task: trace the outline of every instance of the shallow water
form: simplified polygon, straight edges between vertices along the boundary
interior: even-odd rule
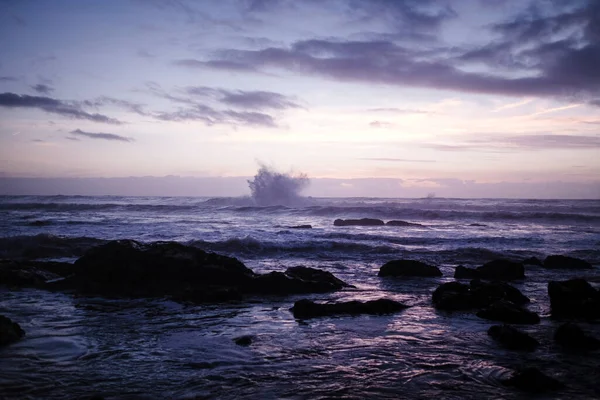
[[[181,398],[266,399],[373,398],[442,398],[446,399],[525,398],[523,394],[499,383],[521,364],[532,365],[568,384],[568,388],[548,398],[600,398],[600,353],[568,354],[554,344],[551,336],[559,323],[550,320],[546,282],[581,275],[599,282],[599,220],[579,218],[491,218],[492,213],[539,213],[540,203],[505,201],[450,201],[424,203],[423,209],[436,209],[437,218],[407,218],[411,212],[416,216],[418,201],[337,200],[318,206],[257,208],[224,200],[90,198],[9,198],[2,202],[0,250],[4,256],[35,256],[72,259],[88,247],[105,239],[178,240],[237,257],[258,273],[301,264],[325,269],[358,288],[323,295],[255,298],[240,304],[212,305],[184,305],[164,300],[92,298],[29,289],[14,291],[0,288],[0,312],[19,322],[28,334],[22,342],[0,349],[0,398],[77,398],[99,393],[109,398],[148,399]],[[520,327],[542,342],[534,353],[522,353],[502,349],[486,335],[492,323],[468,313],[437,312],[431,305],[431,293],[440,283],[450,281],[456,264],[477,265],[499,256],[518,258],[557,253],[580,255],[597,266],[584,274],[550,271],[527,265],[527,279],[515,285],[533,300],[529,307],[543,316],[541,324]],[[412,306],[403,312],[387,316],[330,317],[299,321],[289,311],[295,300],[306,297],[316,300],[335,300],[393,298]],[[445,277],[402,279],[376,277],[379,267],[388,260],[403,257],[415,258],[440,265]],[[392,215],[425,225],[421,227],[332,227],[332,219],[358,216],[391,219]],[[598,215],[598,202],[557,202],[544,202],[546,212],[557,214]],[[236,345],[233,338],[250,334],[254,341],[248,348]],[[600,338],[600,325],[582,324],[585,330]],[[292,230],[288,226],[311,223],[312,230]],[[26,225],[26,221],[43,219],[47,224]]]

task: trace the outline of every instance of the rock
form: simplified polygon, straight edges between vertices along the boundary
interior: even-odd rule
[[[386,221],[385,225],[390,226],[423,226],[420,224],[416,223],[412,223],[404,221],[398,220],[391,220],[387,222]]]
[[[450,282],[440,285],[433,293],[432,298],[435,308],[443,310],[465,310],[486,307],[499,300],[507,300],[519,305],[528,303],[529,299],[525,296],[516,288],[504,282],[482,282],[478,280],[472,280],[469,285],[457,282]]]
[[[591,351],[600,349],[600,340],[585,334],[581,328],[577,325],[572,323],[564,323],[555,331],[554,340],[566,349],[575,350]]]
[[[418,277],[438,277],[442,276],[442,272],[437,267],[429,265],[420,261],[412,260],[394,260],[388,262],[381,267],[378,276],[383,277],[389,276]]]
[[[497,260],[491,261],[476,269],[479,278],[491,280],[510,280],[525,279],[523,264],[501,259]]]
[[[75,262],[75,275],[67,280],[77,290],[88,293],[133,296],[151,296],[178,295],[188,289],[211,286],[237,287],[247,285],[256,275],[237,259],[203,251],[197,248],[174,242],[160,242],[144,244],[131,240],[116,240],[91,249]]]
[[[296,301],[294,306],[290,309],[296,318],[302,319],[343,314],[353,315],[366,314],[387,314],[399,312],[407,308],[405,304],[388,299],[381,299],[363,302],[357,301],[353,301],[337,303],[331,303],[319,304],[307,299]]]
[[[361,219],[349,219],[345,220],[341,219],[336,219],[334,222],[334,226],[381,226],[385,224],[381,219],[363,218]]]
[[[13,321],[7,317],[0,315],[0,346],[5,346],[15,342],[21,339],[25,334],[24,330],[20,326],[19,324]]]
[[[484,307],[488,306],[494,302],[500,300],[507,300],[517,305],[523,305],[529,303],[530,299],[524,295],[516,288],[504,282],[497,281],[491,282],[484,282],[477,280],[472,280],[470,283],[470,292],[476,307]]]
[[[536,257],[531,257],[524,260],[523,260],[522,264],[526,265],[530,265],[543,266],[543,262],[539,259]]]
[[[498,280],[511,280],[522,279],[525,277],[523,264],[512,262],[507,260],[499,259],[487,263],[482,266],[475,269],[469,268],[462,266],[458,266],[455,270],[454,278],[459,279],[475,279]]]
[[[577,258],[560,255],[552,255],[545,258],[543,265],[546,269],[567,269],[574,270],[589,269],[593,268],[591,264],[583,260]]]
[[[515,328],[508,325],[495,325],[490,327],[487,333],[495,340],[499,342],[504,347],[511,350],[515,350],[534,351],[539,346],[539,342],[526,333],[520,331]]]
[[[479,277],[478,273],[476,270],[472,268],[468,268],[461,265],[460,265],[455,268],[454,278],[459,279],[475,279]]]
[[[329,284],[336,290],[341,289],[345,287],[355,287],[348,284],[336,277],[330,272],[317,269],[309,267],[299,266],[295,267],[290,267],[284,272],[289,276],[307,281],[314,282],[324,282]]]
[[[534,312],[524,309],[509,301],[505,300],[500,300],[493,303],[487,307],[477,312],[476,315],[481,318],[515,324],[536,324],[540,322],[540,317]]]
[[[62,276],[42,268],[45,266],[58,268],[55,265],[68,263],[47,263],[31,261],[0,260],[0,284],[15,287],[43,287],[47,281],[60,278]]]
[[[600,293],[595,289],[584,279],[573,279],[565,281],[550,281],[548,284],[548,293],[550,298],[551,312],[552,317],[557,318],[585,319],[592,320],[600,318]]]
[[[307,225],[301,225],[291,226],[288,228],[293,229],[312,229],[312,225],[306,224]]]
[[[243,336],[242,336],[235,338],[234,339],[235,344],[239,345],[240,346],[249,346],[253,341],[253,336],[249,335],[245,335]]]
[[[457,282],[447,282],[436,288],[432,295],[432,300],[435,308],[437,309],[450,311],[465,310],[473,308],[473,305],[469,285]]]
[[[258,294],[270,294],[281,295],[294,294],[317,293],[324,293],[339,290],[345,287],[353,287],[339,279],[329,272],[307,267],[292,267],[287,269],[284,273],[275,271],[270,273],[256,276],[245,290],[249,293]]]
[[[511,386],[524,391],[532,393],[541,393],[549,391],[558,390],[564,388],[565,385],[555,379],[544,374],[536,368],[530,367],[516,371],[509,379],[502,381],[503,384],[507,386]]]

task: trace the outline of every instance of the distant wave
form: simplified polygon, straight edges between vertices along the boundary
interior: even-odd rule
[[[67,237],[48,234],[40,234],[29,236],[16,236],[0,238],[0,258],[25,259],[49,258],[70,257],[77,257],[83,254],[87,250],[92,247],[106,242],[105,240],[88,237]]]

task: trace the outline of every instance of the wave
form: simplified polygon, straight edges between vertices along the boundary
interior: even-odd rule
[[[0,258],[21,259],[60,258],[77,257],[81,255],[90,248],[106,242],[106,240],[89,237],[68,237],[49,234],[43,234],[29,236],[15,236],[0,238]]]

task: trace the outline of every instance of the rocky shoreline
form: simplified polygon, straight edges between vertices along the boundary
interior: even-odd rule
[[[341,290],[353,290],[354,286],[321,269],[300,266],[288,268],[283,272],[257,274],[235,258],[209,253],[194,247],[174,242],[157,242],[146,244],[131,240],[119,240],[105,243],[89,250],[74,263],[4,260],[0,261],[0,284],[12,289],[31,288],[87,295],[114,297],[140,297],[163,298],[186,303],[206,303],[243,302],[249,296],[281,296],[335,292]],[[600,340],[589,335],[573,322],[579,321],[594,322],[600,320],[600,292],[587,281],[578,277],[578,271],[595,268],[584,260],[553,254],[543,261],[530,259],[519,262],[511,260],[494,260],[474,269],[457,266],[454,273],[455,281],[440,284],[431,294],[432,306],[441,312],[473,312],[477,317],[503,323],[489,327],[488,334],[501,346],[511,351],[537,352],[538,340],[508,324],[535,324],[540,322],[540,315],[527,309],[530,299],[506,281],[526,281],[526,265],[536,265],[550,269],[561,269],[574,273],[571,279],[548,282],[548,295],[552,319],[564,322],[555,330],[554,341],[565,351],[594,351],[600,349]],[[365,314],[383,314],[401,312],[409,306],[386,298],[363,302],[356,301],[317,303],[309,299],[297,300],[290,310],[296,319]],[[392,260],[380,267],[379,278],[395,280],[439,278],[442,274],[438,267],[415,260]],[[507,380],[506,384],[528,392],[541,392],[560,389],[563,384],[537,370],[525,367],[515,369],[514,376]],[[0,315],[0,346],[10,345],[26,335],[17,323]],[[252,341],[246,338],[238,344],[248,346]]]

